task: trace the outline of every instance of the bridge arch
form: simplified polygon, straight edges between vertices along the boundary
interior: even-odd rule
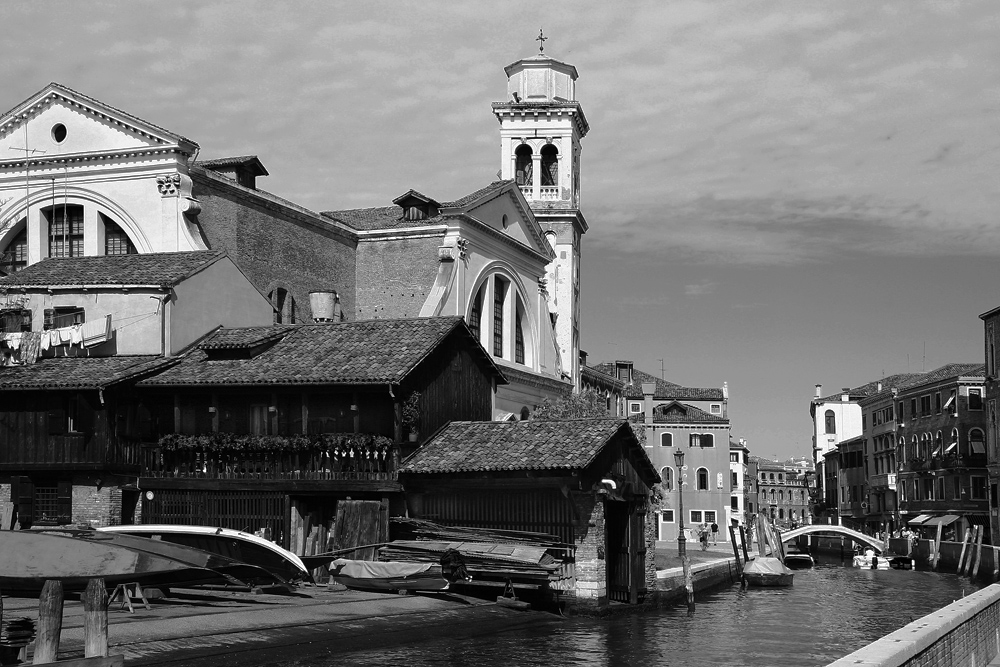
[[[855,541],[865,544],[873,548],[877,553],[881,553],[883,549],[883,543],[876,538],[846,527],[838,525],[812,524],[781,533],[780,537],[782,544],[804,535],[818,534],[835,535],[843,535],[851,538]]]

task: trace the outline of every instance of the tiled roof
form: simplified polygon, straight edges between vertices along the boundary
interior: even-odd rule
[[[154,371],[159,368],[175,363],[176,359],[149,356],[79,357],[42,358],[33,364],[0,368],[0,390],[61,389],[96,389],[106,387],[126,379]]]
[[[710,414],[694,406],[683,404],[676,403],[654,406],[653,423],[707,424],[728,424],[729,420],[720,416]],[[682,405],[685,410],[685,414],[678,414],[664,415],[664,409],[675,404]]]
[[[77,257],[44,259],[0,280],[0,284],[9,288],[26,287],[45,287],[57,285],[160,286],[170,287],[175,285],[224,256],[223,251],[204,251]]]
[[[958,376],[982,376],[985,372],[985,365],[981,363],[949,363],[937,369],[922,373],[906,373],[889,376],[848,390],[848,394],[851,400],[859,400],[875,397],[880,394],[877,385],[882,384],[882,394],[889,393],[893,387],[900,390]],[[812,400],[815,403],[836,402],[841,401],[842,391],[822,398]]]
[[[624,387],[624,397],[631,399],[643,399],[642,383],[655,383],[656,387],[653,399],[658,401],[667,400],[723,400],[723,393],[721,388],[707,388],[685,387],[633,368],[632,375],[633,381]],[[617,372],[614,362],[605,362],[591,366],[598,372],[615,377]]]
[[[463,207],[489,195],[499,192],[514,182],[511,180],[497,180],[478,190],[451,202],[446,202],[441,205],[445,208],[459,208]]]
[[[271,327],[240,328],[234,329],[219,329],[214,335],[200,343],[197,347],[204,350],[223,349],[248,349],[279,339],[288,333],[288,326],[275,326]]]
[[[537,470],[580,470],[590,465],[614,436],[620,432],[633,436],[627,421],[619,419],[573,419],[569,420],[531,420],[515,422],[453,422],[447,425],[404,462],[400,473],[438,473]]]
[[[412,371],[452,333],[459,329],[481,351],[461,317],[440,317],[298,325],[282,325],[218,331],[173,367],[144,381],[142,385],[171,386],[214,385],[305,385],[328,384],[384,384],[401,382]],[[224,345],[251,347],[265,340],[277,330],[276,343],[249,358],[212,358],[207,350],[223,348],[214,341],[219,335]],[[495,372],[499,383],[507,383],[486,352],[482,352],[481,357]]]
[[[388,206],[358,209],[323,211],[321,215],[341,222],[355,229],[364,231],[415,227],[439,223],[445,218],[441,214],[421,220],[412,220],[404,219],[403,210],[401,206]],[[493,193],[498,192],[513,182],[509,180],[494,181],[487,186],[454,201],[441,203],[440,208],[462,208]],[[395,200],[399,201],[411,194],[428,201],[435,200],[414,190],[410,191]]]
[[[435,224],[441,222],[443,218],[439,215],[420,220],[412,220],[404,219],[402,206],[382,207],[321,212],[322,216],[338,221],[357,230],[366,231],[384,229],[407,228]]]

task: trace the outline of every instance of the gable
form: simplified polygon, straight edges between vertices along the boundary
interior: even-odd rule
[[[86,153],[112,153],[118,151],[152,149],[183,144],[192,150],[195,145],[179,136],[56,84],[50,85],[0,119],[0,160],[24,159],[25,153],[21,148],[34,149],[33,157]]]
[[[470,206],[464,213],[500,234],[525,246],[538,253],[550,258],[554,257],[552,249],[544,237],[540,228],[523,199],[519,200],[520,195],[516,187],[512,185],[495,196]]]

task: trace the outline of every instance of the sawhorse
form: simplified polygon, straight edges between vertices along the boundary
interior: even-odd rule
[[[129,583],[123,583],[117,584],[108,601],[109,608],[120,594],[122,598],[122,602],[119,609],[123,609],[126,605],[130,613],[134,613],[134,609],[132,603],[132,598],[137,598],[141,599],[144,606],[147,610],[151,609],[147,599],[144,594],[141,584],[134,582]],[[134,594],[130,591],[130,587],[134,590]]]

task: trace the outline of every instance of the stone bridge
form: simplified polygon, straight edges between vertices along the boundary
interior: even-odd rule
[[[842,535],[852,538],[855,542],[859,542],[872,547],[877,553],[881,553],[883,549],[883,543],[878,539],[860,532],[843,526],[837,525],[814,524],[801,527],[781,533],[780,540],[785,543],[803,535]]]

